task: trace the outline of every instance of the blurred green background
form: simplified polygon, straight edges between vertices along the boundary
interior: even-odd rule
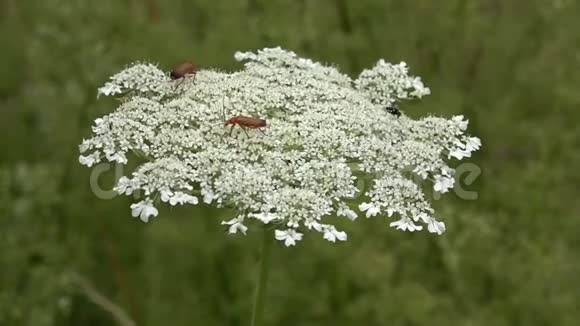
[[[482,175],[466,189],[478,191],[477,201],[463,200],[452,194],[433,203],[449,229],[443,236],[395,231],[384,218],[340,222],[349,235],[348,243],[332,244],[311,233],[295,249],[275,245],[265,321],[270,325],[576,325],[580,320],[580,129],[577,124],[580,117],[580,4],[576,0],[381,1],[313,0],[277,1],[255,0],[218,1],[200,0],[1,0],[0,5],[0,217],[0,325],[117,325],[106,304],[96,304],[95,293],[140,325],[248,325],[257,268],[259,234],[227,236],[219,222],[233,214],[202,205],[196,208],[162,208],[159,216],[147,225],[130,216],[131,198],[97,199],[89,186],[91,170],[78,165],[78,143],[90,134],[91,121],[117,107],[114,99],[96,99],[96,88],[129,63],[138,60],[156,61],[166,69],[183,60],[193,60],[203,67],[227,70],[242,68],[233,58],[234,51],[280,46],[322,62],[334,63],[353,77],[382,58],[392,62],[407,61],[414,74],[421,76],[434,93],[422,101],[401,106],[408,116],[465,114],[470,120],[470,132],[483,140],[483,149],[468,161],[481,167]],[[110,187],[115,176],[112,170],[99,179],[103,187]]]

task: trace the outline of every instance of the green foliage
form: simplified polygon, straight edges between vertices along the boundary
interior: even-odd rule
[[[0,77],[0,319],[0,325],[114,325],[114,317],[91,300],[71,275],[79,274],[140,325],[248,325],[257,266],[259,234],[227,238],[218,222],[234,213],[201,206],[194,209],[165,209],[148,225],[130,217],[129,199],[100,200],[90,192],[90,171],[77,164],[77,144],[88,135],[92,120],[115,107],[111,99],[96,100],[96,90],[110,75],[134,60],[153,60],[167,68],[189,58],[204,67],[230,70],[240,68],[233,60],[234,51],[281,45],[318,60],[336,63],[353,76],[382,57],[390,61],[406,61],[432,90],[433,96],[400,108],[410,116],[464,114],[471,120],[470,131],[483,140],[483,149],[472,159],[484,172],[470,188],[479,191],[478,201],[444,199],[435,203],[449,230],[442,237],[393,231],[380,219],[343,223],[351,239],[345,244],[336,245],[310,237],[291,250],[275,246],[265,320],[268,325],[574,325],[579,319],[580,282],[579,200],[580,130],[577,126],[580,102],[578,66],[580,62],[579,3],[571,0],[535,1],[370,1],[290,1],[240,0],[221,2],[204,0],[130,1],[7,0],[0,3]],[[109,186],[114,175],[108,171],[101,184]]]

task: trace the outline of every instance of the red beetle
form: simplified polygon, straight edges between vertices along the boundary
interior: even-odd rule
[[[249,137],[249,136],[245,128],[256,129],[265,134],[261,128],[267,127],[267,121],[263,119],[258,118],[239,115],[226,119],[225,113],[223,113],[223,117],[225,121],[224,126],[232,125],[229,135],[231,135],[235,126],[238,125],[243,130],[245,134]],[[225,107],[225,98],[222,99],[222,107],[226,108]]]
[[[263,133],[265,132],[259,128],[263,128],[267,126],[266,120],[258,118],[242,116],[235,116],[230,118],[225,122],[224,126],[231,125],[230,136],[236,124],[237,125],[240,126],[245,133],[249,138],[249,136],[245,128],[256,129]]]

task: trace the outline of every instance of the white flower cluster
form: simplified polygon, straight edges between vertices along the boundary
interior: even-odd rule
[[[464,135],[468,123],[461,115],[450,119],[432,117],[416,120],[388,113],[384,106],[409,99],[419,98],[430,93],[418,77],[409,76],[406,64],[391,65],[382,60],[372,69],[363,71],[355,81],[334,68],[298,57],[295,53],[278,48],[250,52],[236,53],[235,58],[245,63],[245,70],[229,73],[203,69],[184,80],[173,80],[155,65],[138,63],[113,76],[98,92],[104,95],[126,94],[117,110],[95,121],[93,137],[81,142],[79,163],[90,166],[102,161],[127,163],[128,159],[142,160],[133,173],[119,179],[116,189],[120,194],[130,195],[139,190],[145,196],[142,201],[131,206],[132,215],[146,221],[159,213],[155,206],[160,201],[173,205],[198,204],[198,196],[206,203],[238,210],[234,219],[223,222],[231,233],[246,233],[252,220],[276,227],[275,238],[290,246],[301,240],[305,229],[322,233],[323,238],[333,242],[347,240],[347,235],[327,222],[333,215],[356,219],[358,213],[348,204],[359,195],[366,200],[357,207],[369,217],[381,214],[398,218],[390,225],[402,230],[421,230],[423,223],[429,232],[441,234],[446,226],[433,216],[433,210],[413,176],[418,176],[433,183],[434,190],[443,193],[453,187],[453,171],[443,159],[467,157],[481,146],[479,139]],[[366,193],[361,193],[354,184],[359,178],[374,184]],[[266,126],[254,123],[260,119],[266,120]],[[225,126],[227,120],[235,124]]]
[[[373,69],[363,71],[355,82],[355,87],[369,97],[373,103],[388,105],[392,105],[402,99],[420,98],[430,94],[430,89],[424,86],[420,77],[416,77],[408,76],[408,67],[404,61],[396,65],[388,63],[381,59]]]

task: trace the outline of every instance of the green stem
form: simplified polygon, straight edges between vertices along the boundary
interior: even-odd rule
[[[259,277],[256,286],[255,297],[252,315],[251,326],[261,326],[262,324],[264,307],[264,302],[270,265],[271,251],[273,240],[273,234],[267,227],[263,227],[263,233]]]

